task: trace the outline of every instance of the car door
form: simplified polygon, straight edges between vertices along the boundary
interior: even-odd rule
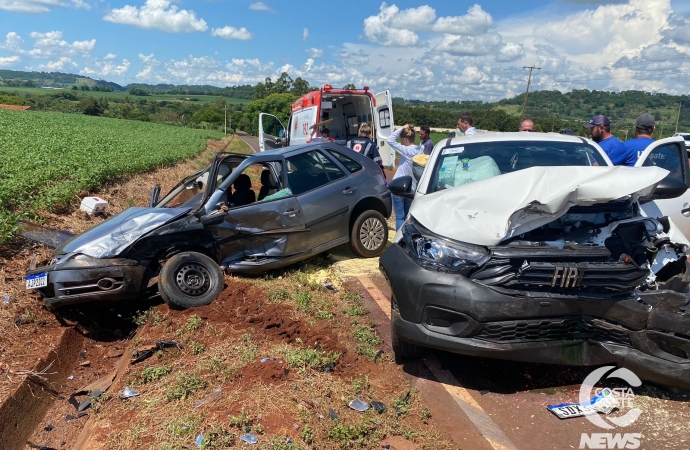
[[[690,170],[688,164],[688,159],[684,141],[682,137],[672,137],[657,141],[647,147],[639,157],[635,167],[654,166],[661,167],[670,171],[668,178],[680,180],[690,186]],[[642,206],[647,215],[656,217],[668,216],[684,236],[690,239],[690,190],[688,190],[678,198],[656,200]]]
[[[313,148],[292,154],[286,157],[287,178],[290,189],[296,195],[303,212],[308,231],[309,248],[315,248],[339,240],[347,240],[349,231],[348,215],[356,198],[357,186],[353,184],[354,179],[321,151]]]
[[[285,163],[281,156],[274,161],[264,161],[263,165],[271,172],[273,179],[278,180],[277,192],[263,200],[254,202],[245,206],[233,207],[224,212],[211,213],[206,217],[211,217],[215,214],[223,214],[223,219],[206,226],[216,241],[220,253],[219,258],[221,264],[240,259],[280,258],[304,252],[310,248],[305,237],[307,233],[305,218],[299,200],[284,186],[285,174]],[[218,188],[228,189],[251,164],[242,163]],[[215,201],[223,197],[214,194],[209,201]]]
[[[375,100],[376,104],[374,114],[374,119],[376,130],[376,137],[381,158],[384,166],[391,169],[395,163],[395,150],[390,147],[386,140],[394,130],[393,104],[390,90],[386,90],[375,95]]]
[[[283,147],[284,138],[286,138],[286,130],[281,121],[276,116],[265,113],[260,113],[259,118],[259,147],[260,151],[264,151]]]

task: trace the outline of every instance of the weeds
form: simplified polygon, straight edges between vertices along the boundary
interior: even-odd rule
[[[420,415],[421,413],[422,420],[424,424],[428,424],[428,423],[432,416],[429,408],[425,407],[421,412]]]
[[[166,424],[166,431],[173,436],[178,437],[192,435],[203,421],[203,419],[200,415],[194,414],[187,414],[179,418],[176,418]]]
[[[315,313],[315,317],[318,319],[331,320],[334,318],[334,315],[328,311],[320,310]]]
[[[348,449],[357,446],[363,447],[368,445],[368,441],[367,437],[370,430],[369,424],[364,421],[354,425],[346,425],[339,421],[335,421],[335,422],[328,432],[328,437],[338,442],[341,449]]]
[[[365,375],[363,378],[358,378],[354,379],[353,384],[353,388],[356,393],[359,394],[369,389],[370,386],[368,376]]]
[[[234,440],[235,438],[234,434],[225,429],[223,426],[217,426],[205,433],[200,446],[201,449],[225,449],[234,446]]]
[[[184,373],[178,376],[176,383],[169,387],[166,392],[166,397],[168,401],[179,400],[183,400],[196,391],[203,389],[207,386],[207,382],[200,378],[198,374],[192,374]]]
[[[307,312],[311,311],[313,307],[312,302],[312,294],[307,291],[301,290],[297,292],[296,297],[297,309]]]
[[[347,316],[363,316],[367,314],[367,311],[363,304],[361,295],[357,294],[350,293],[346,293],[341,296],[342,299],[346,301],[348,305],[342,312]]]
[[[339,353],[333,352],[320,351],[315,349],[303,349],[286,347],[282,353],[288,365],[297,369],[302,372],[308,368],[321,369],[331,366],[339,359]]]
[[[205,346],[203,344],[193,341],[192,341],[189,345],[192,350],[193,355],[198,355],[201,353],[205,350]]]
[[[290,294],[286,289],[281,288],[275,289],[270,291],[268,297],[268,303],[279,303],[286,300],[290,299]]]
[[[400,417],[407,415],[409,413],[411,404],[413,399],[413,393],[411,389],[404,394],[394,400],[392,404],[393,407],[397,416]]]
[[[357,325],[353,334],[353,337],[362,343],[356,345],[356,352],[361,355],[367,356],[371,359],[375,356],[377,352],[375,347],[381,344],[382,340],[377,336],[374,330],[370,327],[362,325]]]
[[[245,432],[251,431],[251,427],[253,423],[253,419],[250,414],[246,412],[243,408],[238,416],[231,416],[231,417],[229,422],[231,426],[238,428]]]
[[[310,424],[305,424],[301,432],[301,437],[304,441],[305,443],[309,444],[313,443],[314,435],[313,431],[309,425]]]
[[[152,308],[142,312],[138,311],[136,315],[133,320],[137,326],[142,326],[148,323],[154,326],[160,325],[163,321],[163,318],[159,312]]]
[[[150,382],[155,381],[169,374],[172,370],[171,366],[167,365],[162,365],[160,366],[153,366],[147,367],[143,369],[139,373],[135,373],[132,379],[131,384],[136,385],[141,385],[146,384]]]
[[[190,331],[194,331],[198,329],[202,326],[202,319],[197,315],[193,315],[187,320],[186,329]]]

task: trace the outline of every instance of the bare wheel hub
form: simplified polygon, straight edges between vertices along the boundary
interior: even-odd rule
[[[362,244],[367,250],[371,251],[378,250],[384,242],[384,226],[386,225],[376,218],[369,218],[365,220],[360,228],[359,237]]]
[[[178,288],[185,294],[191,296],[199,296],[204,294],[209,290],[211,282],[211,276],[207,268],[200,264],[192,262],[182,264],[176,274],[176,283]]]

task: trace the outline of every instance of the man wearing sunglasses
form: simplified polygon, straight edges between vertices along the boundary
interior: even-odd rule
[[[604,151],[609,157],[614,165],[624,165],[625,157],[622,142],[615,136],[611,134],[610,121],[605,115],[596,115],[586,124],[582,126],[588,130],[592,138]]]

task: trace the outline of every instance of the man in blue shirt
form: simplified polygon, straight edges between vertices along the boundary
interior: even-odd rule
[[[655,120],[653,116],[649,114],[643,114],[636,119],[635,126],[635,138],[625,141],[622,146],[627,156],[626,165],[633,166],[647,147],[654,142],[652,135],[655,129]]]
[[[590,131],[589,132],[593,140],[602,148],[614,165],[623,165],[624,158],[621,151],[622,143],[618,138],[611,134],[610,121],[605,115],[596,115],[586,124],[582,126]]]

